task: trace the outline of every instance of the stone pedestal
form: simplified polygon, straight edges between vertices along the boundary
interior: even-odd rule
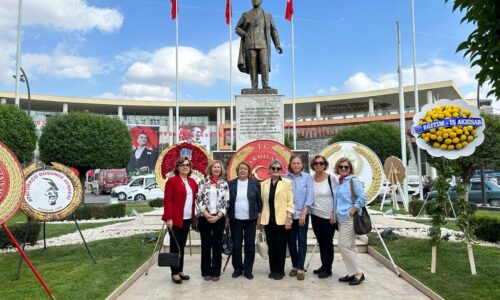
[[[256,140],[273,140],[283,144],[284,140],[284,114],[283,95],[271,94],[244,94],[236,96],[236,141],[237,149],[250,142]]]

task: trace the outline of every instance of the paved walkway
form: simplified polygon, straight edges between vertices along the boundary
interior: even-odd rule
[[[142,276],[123,294],[118,299],[122,300],[143,299],[190,299],[194,300],[211,299],[301,299],[406,299],[428,299],[426,296],[367,254],[360,254],[360,258],[366,279],[360,286],[350,286],[345,283],[338,282],[338,278],[346,275],[346,270],[340,254],[335,252],[333,276],[326,279],[319,279],[310,272],[304,281],[299,281],[294,277],[287,277],[280,281],[268,279],[268,261],[256,256],[254,271],[255,278],[251,281],[242,276],[236,279],[231,278],[232,268],[230,263],[218,282],[207,282],[202,279],[200,272],[200,255],[187,256],[185,262],[185,273],[191,275],[191,280],[185,282],[181,285],[176,285],[171,282],[169,269],[152,266],[148,276]],[[317,268],[320,260],[319,255],[315,253],[309,270]],[[286,272],[288,272],[290,263],[287,258]],[[305,261],[308,262],[310,253]]]

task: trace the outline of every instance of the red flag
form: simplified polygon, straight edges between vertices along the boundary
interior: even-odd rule
[[[171,4],[171,19],[174,20],[176,19],[177,15],[177,0],[170,0]]]
[[[286,10],[285,17],[286,20],[290,21],[292,20],[293,10],[293,0],[287,0]]]
[[[231,0],[226,0],[226,5],[225,16],[226,24],[229,25],[230,25],[232,16],[232,5]]]

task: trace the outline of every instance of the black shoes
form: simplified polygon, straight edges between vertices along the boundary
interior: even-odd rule
[[[254,276],[253,274],[249,274],[245,273],[244,276],[245,277],[250,280],[251,280],[255,277]]]
[[[268,276],[269,279],[274,279],[276,274],[274,273],[269,273]]]
[[[242,275],[244,273],[240,270],[234,270],[232,274],[232,278],[236,278]]]
[[[179,279],[175,279],[173,274],[171,277],[173,283],[178,284],[182,284],[182,280],[181,278]]]
[[[356,277],[353,275],[347,275],[338,279],[340,283],[341,282],[349,282],[354,278]]]
[[[313,274],[314,274],[318,275],[321,271],[322,273],[322,269],[321,268],[319,269],[313,270]]]
[[[286,276],[283,274],[275,274],[274,277],[275,280],[281,280]]]
[[[365,277],[363,273],[362,273],[361,277],[359,279],[355,277],[349,282],[349,285],[358,285],[363,281],[365,280]]]
[[[322,279],[327,278],[331,276],[332,276],[332,272],[330,271],[320,271],[318,275],[318,278]]]
[[[186,280],[186,281],[190,279],[190,276],[188,275],[183,274],[179,274],[179,275],[181,279],[182,280]]]

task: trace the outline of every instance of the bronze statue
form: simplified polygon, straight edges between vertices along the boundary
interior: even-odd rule
[[[258,90],[258,74],[261,74],[262,88],[267,90],[272,88],[269,85],[269,76],[271,61],[271,52],[270,48],[272,40],[278,53],[281,54],[283,51],[280,45],[278,33],[271,14],[265,12],[261,7],[262,0],[252,0],[253,9],[243,13],[238,22],[235,31],[241,37],[241,41],[238,60],[238,67],[241,72],[250,74],[252,90]]]

